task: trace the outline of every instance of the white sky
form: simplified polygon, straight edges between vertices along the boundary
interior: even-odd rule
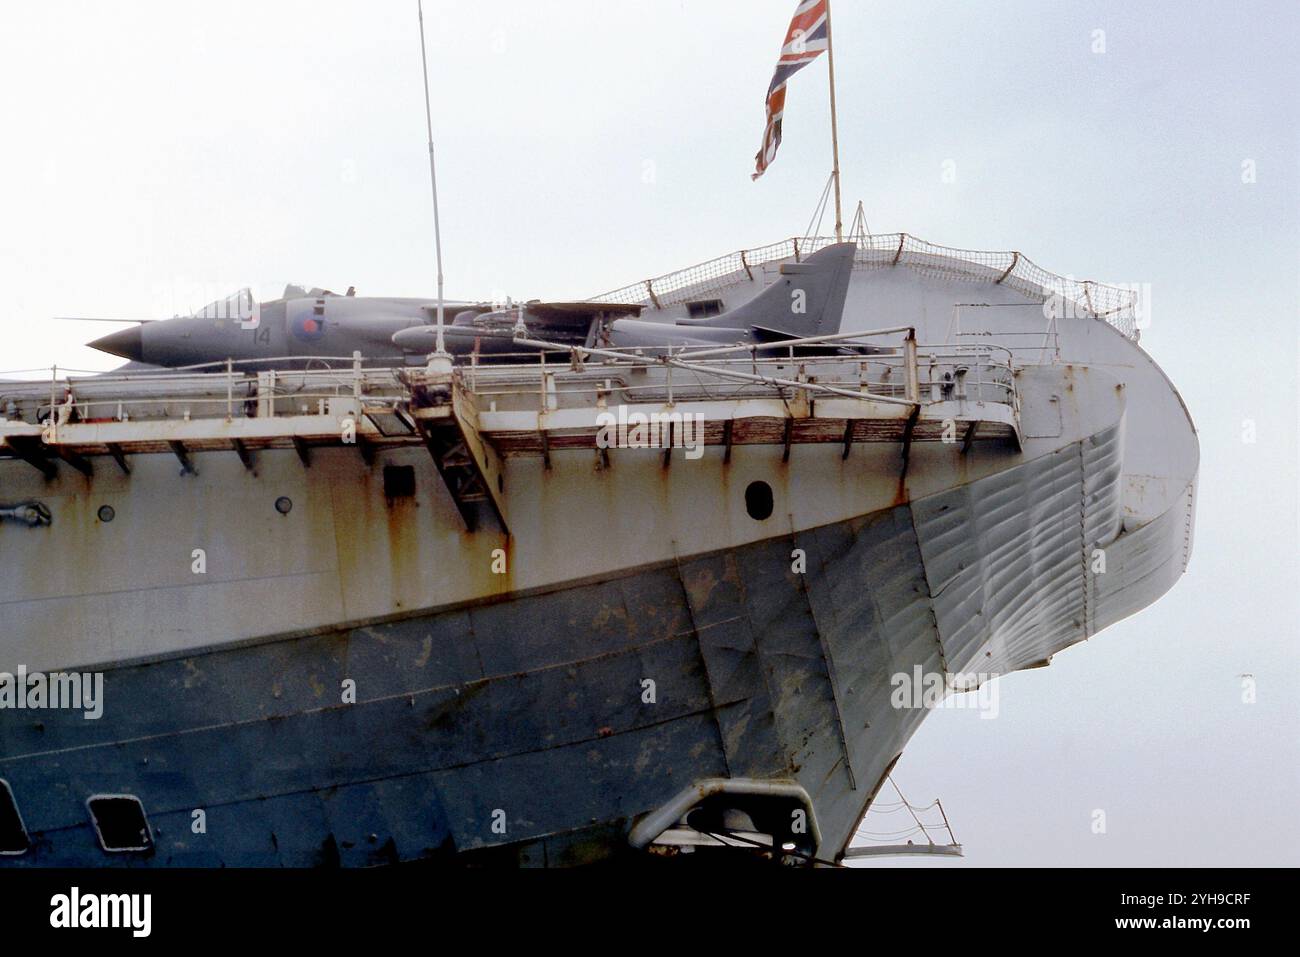
[[[846,205],[864,200],[873,231],[904,230],[944,245],[1021,250],[1045,267],[1082,278],[1151,284],[1154,318],[1142,341],[1180,389],[1200,429],[1202,461],[1195,555],[1187,576],[1160,602],[1036,671],[1003,679],[998,720],[956,710],[930,716],[895,773],[914,803],[941,797],[972,864],[1300,864],[1300,708],[1297,704],[1297,343],[1300,182],[1296,56],[1300,8],[1288,0],[1269,2],[837,2],[835,28]],[[79,344],[113,327],[49,322],[51,315],[159,317],[248,284],[270,299],[289,281],[388,295],[433,294],[433,255],[415,2],[51,2],[0,8],[0,370],[115,365]],[[582,296],[804,231],[830,165],[824,58],[792,80],[780,158],[759,183],[749,179],[762,128],[762,101],[793,0],[562,0],[427,4],[448,293],[461,298]],[[1258,681],[1258,704],[1242,704],[1240,673]],[[1107,811],[1108,834],[1091,833],[1092,810]],[[1093,53],[1094,30],[1105,30],[1105,53]],[[1243,442],[1243,421],[1253,420],[1257,441]],[[1254,161],[1256,182],[1242,182],[1244,161]],[[955,183],[940,179],[946,160],[955,163]]]

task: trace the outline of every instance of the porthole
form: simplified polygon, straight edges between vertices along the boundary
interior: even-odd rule
[[[11,789],[7,781],[0,779],[0,855],[13,856],[24,854],[30,846],[28,835]]]
[[[115,509],[110,505],[105,504],[99,507],[97,514],[99,520],[104,523],[112,522],[115,517]]]
[[[289,514],[293,507],[293,502],[288,496],[279,496],[275,502],[275,507],[276,511],[283,515]]]
[[[773,493],[770,485],[763,481],[755,481],[748,485],[745,492],[745,502],[747,512],[751,518],[757,521],[764,521],[772,515],[774,507]]]
[[[101,847],[105,852],[116,853],[149,851],[153,846],[153,841],[143,806],[139,799],[132,795],[96,795],[88,799],[86,803]]]

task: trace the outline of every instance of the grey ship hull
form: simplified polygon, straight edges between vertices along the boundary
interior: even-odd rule
[[[975,670],[978,660],[949,661],[936,623],[951,612],[931,598],[924,553],[943,553],[944,518],[965,503],[989,522],[1038,512],[1018,529],[1024,556],[1052,556],[1067,572],[1079,561],[1083,525],[1106,511],[1115,480],[1084,510],[1081,481],[1103,473],[1079,467],[1085,444],[1098,464],[1114,453],[1117,429],[946,495],[801,532],[538,594],[354,628],[242,645],[108,670],[105,689],[112,705],[97,723],[66,711],[1,724],[2,773],[25,806],[34,847],[14,864],[71,865],[151,862],[160,865],[362,865],[430,858],[447,860],[497,847],[493,860],[548,865],[584,863],[621,853],[629,824],[696,780],[715,777],[795,780],[812,796],[826,847],[842,851],[875,790],[927,712],[890,705],[890,675]],[[155,831],[156,850],[149,858],[104,856],[87,819],[84,798],[100,792],[140,796]],[[1083,637],[1084,596],[1067,586],[983,605],[990,618],[1041,617],[1058,601],[1075,617],[1046,641],[1064,645]],[[349,677],[363,690],[355,705],[338,704],[336,690]],[[208,832],[198,841],[189,831],[193,808],[205,808]],[[789,556],[796,547],[807,553],[807,574],[791,573]],[[643,703],[640,682],[649,674],[656,680],[656,703]],[[1170,568],[1154,570],[1170,581],[1181,571],[1181,554],[1169,551]],[[492,830],[496,809],[505,810],[505,834]],[[1060,522],[1061,503],[1073,503],[1074,520]]]
[[[811,561],[807,580],[784,573],[793,541],[786,537],[558,591],[388,623],[114,669],[105,678],[114,705],[87,736],[78,715],[5,727],[3,771],[19,798],[47,795],[28,821],[36,846],[21,860],[38,866],[104,862],[82,802],[92,792],[139,795],[157,835],[154,863],[178,865],[361,865],[443,856],[505,844],[512,863],[579,863],[616,853],[632,819],[661,805],[697,778],[734,777],[797,779],[817,798],[823,828],[851,829],[874,784],[920,721],[921,713],[892,710],[880,674],[941,667],[910,511],[905,507],[799,535]],[[854,789],[837,716],[827,648],[855,664],[840,675],[841,718],[855,733]],[[334,690],[346,676],[368,691],[355,705],[321,704],[321,686]],[[190,835],[191,809],[206,808],[208,832],[200,842]],[[657,702],[643,704],[640,682],[655,675]],[[506,811],[506,834],[493,833],[493,811]]]
[[[261,451],[251,471],[231,452],[203,452],[198,476],[179,477],[167,453],[134,455],[129,477],[97,466],[92,479],[61,470],[52,481],[17,459],[0,460],[0,487],[9,499],[48,501],[56,520],[49,528],[0,527],[6,563],[0,599],[8,625],[0,666],[105,671],[105,716],[92,722],[70,711],[0,712],[0,766],[31,836],[31,848],[0,865],[360,865],[425,859],[567,865],[629,853],[629,829],[705,779],[770,782],[802,788],[816,817],[821,858],[842,855],[883,777],[928,712],[890,702],[894,674],[1006,673],[1035,665],[1152,602],[1178,579],[1190,554],[1196,466],[1195,438],[1176,394],[1141,349],[1094,317],[1063,320],[1056,360],[1017,372],[1020,448],[857,446],[743,447],[666,467],[658,450],[618,449],[593,470],[590,452],[553,451],[550,469],[531,457],[506,459],[499,480],[512,537],[464,531],[423,449],[384,451],[384,462],[415,467],[417,499],[384,503],[371,466],[347,448],[313,450],[308,468],[291,449]],[[147,812],[155,846],[150,853],[111,855],[100,849],[85,803],[94,794],[135,794]],[[946,280],[879,281],[886,313],[971,294]],[[763,522],[746,516],[743,489],[758,478],[774,487],[776,513]],[[985,320],[998,335],[1043,335],[1026,309]],[[212,568],[197,580],[187,566],[195,542],[210,548]],[[486,573],[494,548],[509,552],[509,575]],[[129,523],[96,523],[98,505],[110,502]],[[274,516],[269,502],[287,492],[297,504],[288,516]],[[339,699],[343,682],[356,682],[355,704]],[[1089,569],[1098,548],[1107,557],[1104,574]],[[205,833],[191,830],[195,809],[206,812]],[[802,575],[791,568],[796,549],[807,556]]]

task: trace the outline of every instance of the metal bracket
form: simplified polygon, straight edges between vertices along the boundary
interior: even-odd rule
[[[43,502],[33,501],[12,506],[0,507],[0,520],[9,519],[32,527],[49,526],[52,522],[52,515],[50,509]]]
[[[814,857],[820,854],[821,837],[812,800],[807,791],[798,783],[740,778],[711,778],[701,780],[684,789],[668,802],[644,817],[629,832],[629,842],[634,848],[643,849],[648,847],[702,802],[719,795],[733,795],[739,798],[771,799],[797,803],[806,811],[808,835],[811,839]]]

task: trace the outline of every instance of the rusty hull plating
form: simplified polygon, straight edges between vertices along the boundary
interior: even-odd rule
[[[460,367],[450,380],[338,362],[333,370],[102,377],[0,386],[17,411],[0,425],[0,609],[6,624],[0,667],[105,672],[105,715],[0,709],[0,770],[25,824],[27,844],[2,865],[357,865],[418,860],[556,865],[643,857],[656,823],[700,782],[735,782],[734,802],[677,821],[743,819],[757,827],[773,816],[755,794],[807,805],[817,840],[799,847],[824,860],[842,856],[877,786],[927,712],[890,704],[890,675],[923,671],[1002,673],[1031,667],[1154,601],[1176,581],[1190,556],[1197,456],[1195,435],[1177,393],[1131,337],[1094,315],[1051,316],[1022,306],[1046,299],[989,273],[958,277],[900,246],[892,258],[865,246],[851,281],[843,328],[888,330],[862,339],[879,351],[810,356],[779,350],[675,357],[557,353],[544,362]],[[598,415],[622,406],[625,412],[701,417],[704,453],[692,460],[680,448],[600,447]],[[138,796],[154,840],[148,852],[106,853],[84,803],[94,793]],[[753,258],[704,290],[730,307],[763,286],[765,269]],[[687,310],[690,299],[663,294],[656,311]],[[954,304],[988,299],[953,328]],[[207,810],[207,833],[190,831],[192,809]],[[22,521],[39,505],[50,522]]]

